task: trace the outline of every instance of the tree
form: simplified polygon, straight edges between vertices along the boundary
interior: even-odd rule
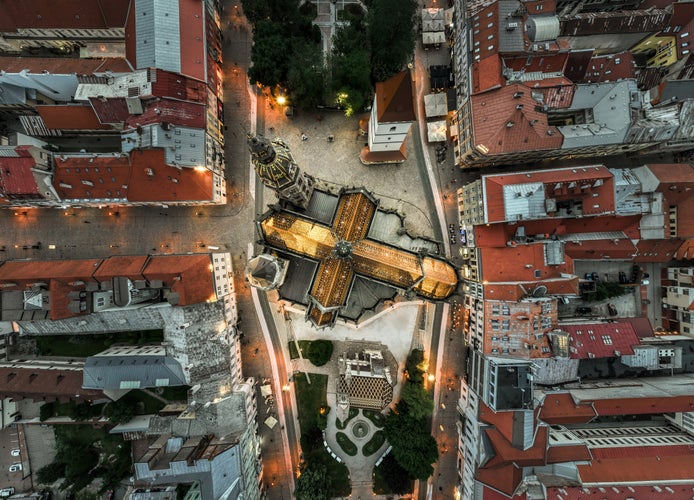
[[[294,38],[292,62],[288,69],[287,80],[287,86],[290,91],[290,100],[291,104],[303,109],[312,108],[323,103],[323,97],[326,74],[320,46],[299,38]]]
[[[65,469],[66,467],[64,463],[55,461],[48,464],[37,471],[37,478],[39,483],[44,484],[51,484],[65,477]]]
[[[372,91],[370,76],[371,69],[370,64],[370,57],[368,49],[368,39],[365,25],[361,19],[353,19],[350,23],[338,28],[333,39],[333,48],[330,60],[331,72],[331,87],[338,103],[345,111],[346,116],[350,116],[355,112],[360,111],[368,101]]]
[[[373,0],[367,15],[368,32],[371,50],[371,75],[374,82],[384,81],[404,68],[413,55],[416,33],[414,27],[418,4],[417,0]]]
[[[409,353],[405,366],[405,370],[408,380],[413,383],[422,383],[424,379],[424,371],[422,368],[424,361],[424,352],[419,349],[414,349]]]
[[[55,406],[54,402],[44,403],[40,408],[40,421],[44,421],[52,417],[55,413]]]
[[[253,65],[247,70],[251,84],[259,83],[265,86],[273,87],[284,84],[287,79],[289,56],[291,52],[291,42],[283,36],[282,31],[278,25],[268,20],[261,20],[254,27],[254,42],[251,55]]]
[[[110,422],[117,425],[129,422],[135,415],[135,409],[133,406],[122,400],[117,400],[119,401],[112,402],[106,405],[104,409],[104,416],[106,416]]]
[[[402,468],[406,470],[412,479],[426,480],[433,472],[432,464],[438,459],[438,452],[436,440],[429,434],[427,420],[417,419],[406,413],[395,413],[388,416],[386,420],[385,430],[388,441],[392,447],[392,454]]]
[[[322,465],[316,465],[310,464],[303,469],[300,476],[296,479],[295,497],[299,500],[329,500],[329,495],[327,469]]]
[[[412,481],[407,472],[395,459],[392,453],[388,453],[384,458],[382,462],[378,467],[380,474],[387,486],[389,490],[383,493],[389,493],[403,495],[412,492],[413,486]]]
[[[333,352],[333,343],[328,340],[315,340],[310,343],[308,347],[307,358],[316,366],[323,366],[330,360]]]
[[[413,418],[419,420],[424,420],[430,417],[433,412],[433,400],[431,394],[420,384],[409,382],[403,386],[400,405],[404,405],[406,408],[404,411]]]

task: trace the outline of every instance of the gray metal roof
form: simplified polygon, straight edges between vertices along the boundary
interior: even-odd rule
[[[168,130],[157,124],[151,124],[121,133],[122,152],[127,153],[137,148],[165,148],[165,162],[170,165],[192,167],[206,165],[206,135],[205,130],[179,126],[170,126]]]
[[[186,385],[185,375],[179,362],[170,357],[162,355],[103,356],[98,355],[87,358],[83,372],[83,387],[91,389],[120,389]]]
[[[529,219],[542,218],[547,216],[545,205],[545,191],[543,182],[532,182],[528,183],[503,185],[505,220],[512,221],[522,219]]]
[[[499,52],[506,53],[521,52],[525,51],[524,42],[523,29],[506,30],[505,26],[508,21],[521,21],[523,17],[516,17],[512,19],[514,13],[520,9],[521,3],[516,0],[499,0],[498,5],[498,22]]]
[[[578,114],[583,113],[585,123],[580,123],[558,127],[564,138],[562,149],[566,149],[600,145],[614,144],[623,142],[631,124],[632,108],[640,108],[639,95],[636,82],[631,79],[614,83],[584,84],[576,86],[573,99],[570,107],[560,109],[561,113],[572,111]]]
[[[168,0],[139,0],[134,2],[136,27],[136,62],[137,68],[155,67],[177,73],[181,73],[180,48],[180,34],[179,3]]]
[[[289,261],[287,273],[284,283],[279,289],[280,296],[285,299],[296,303],[307,304],[307,296],[314,276],[318,267],[318,263],[307,259],[294,256],[287,254],[281,256]]]

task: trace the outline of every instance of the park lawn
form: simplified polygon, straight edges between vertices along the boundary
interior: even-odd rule
[[[302,432],[314,427],[319,427],[318,420],[320,408],[328,406],[326,395],[328,376],[320,374],[309,374],[311,383],[307,382],[305,374],[298,373],[293,376],[295,386],[300,425]]]

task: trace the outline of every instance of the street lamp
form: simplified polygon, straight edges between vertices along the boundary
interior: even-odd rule
[[[281,95],[277,97],[277,102],[280,106],[284,106],[286,104],[287,100],[285,96]]]

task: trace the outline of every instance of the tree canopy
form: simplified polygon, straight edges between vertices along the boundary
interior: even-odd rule
[[[417,0],[373,0],[367,15],[368,32],[371,50],[371,75],[374,82],[386,80],[404,68],[412,57],[415,45],[416,33],[414,27],[418,4]]]
[[[295,496],[298,500],[328,500],[330,497],[329,493],[327,471],[325,467],[321,465],[308,465],[302,471],[296,481]]]

